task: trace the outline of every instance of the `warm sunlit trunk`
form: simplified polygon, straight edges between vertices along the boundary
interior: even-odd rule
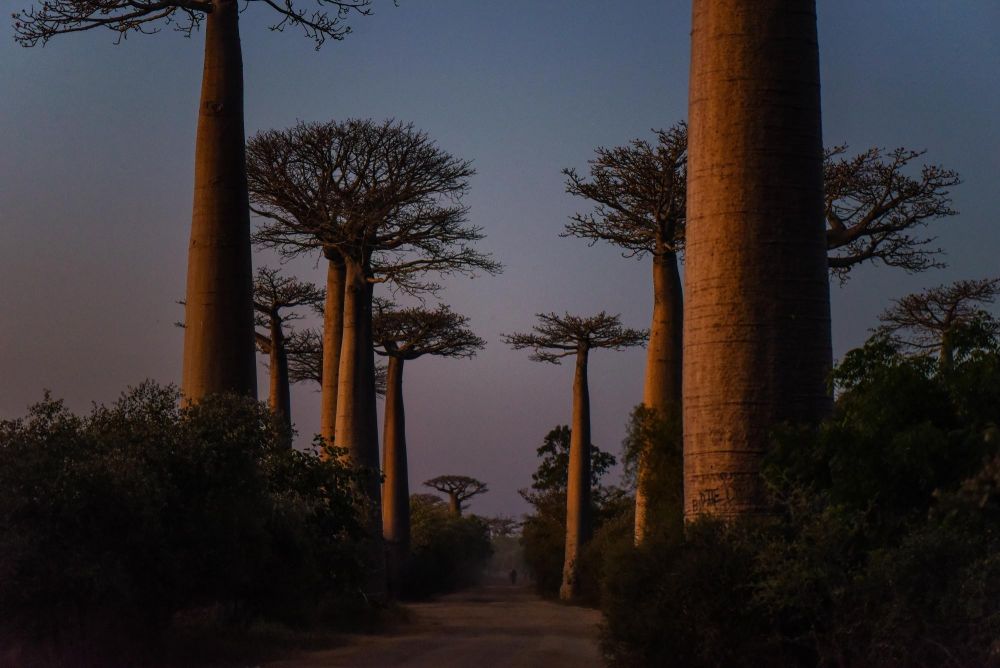
[[[830,320],[823,212],[822,153],[819,74],[815,0],[694,0],[690,89],[685,287],[683,404],[685,516],[690,519],[700,514],[730,517],[767,511],[759,471],[771,429],[780,422],[813,423],[825,416],[831,406],[825,383],[831,364]]]
[[[679,422],[681,403],[683,295],[676,253],[664,252],[653,258],[654,306],[647,355],[643,400],[643,404],[669,425]],[[643,452],[639,457],[638,476],[636,494],[634,535],[636,544],[641,543],[649,532],[651,518],[646,487],[650,474],[646,456]],[[654,514],[661,510],[651,509]]]
[[[290,395],[287,353],[281,319],[274,314],[270,315],[270,342],[269,353],[270,381],[269,404],[272,412],[280,418],[287,432],[291,431]]]
[[[457,493],[449,493],[448,505],[450,514],[454,517],[460,517],[462,514],[462,505]]]
[[[385,478],[383,484],[383,536],[386,542],[388,579],[390,593],[398,594],[403,569],[409,553],[410,535],[410,514],[403,392],[403,370],[404,360],[398,357],[389,357],[386,386],[383,440],[383,470]]]
[[[371,577],[368,583],[368,596],[385,597],[385,560],[382,537],[381,487],[378,448],[377,420],[371,321],[372,311],[372,291],[363,263],[350,259],[345,261],[345,279],[343,332],[339,376],[339,393],[337,405],[336,445],[345,449],[345,456],[351,465],[364,471],[361,490],[367,503],[367,527],[369,534],[368,566]]]
[[[242,61],[238,23],[238,3],[234,0],[215,0],[213,11],[206,16],[204,67],[196,144],[194,202],[188,262],[182,392],[186,402],[197,401],[208,394],[227,391],[256,396],[256,367],[254,347],[250,230],[244,138]]]
[[[560,588],[560,599],[568,601],[577,598],[580,592],[579,558],[583,548],[590,538],[591,531],[590,414],[588,380],[587,376],[588,350],[582,349],[577,352],[573,391],[573,409],[568,470],[566,511],[566,535],[562,584]]]
[[[339,387],[339,373],[344,317],[345,273],[344,261],[337,252],[331,252],[327,254],[328,263],[324,315],[322,375],[321,380],[321,435],[330,443],[335,442],[335,433]]]

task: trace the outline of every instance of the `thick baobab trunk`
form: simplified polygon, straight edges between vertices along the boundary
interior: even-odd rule
[[[830,314],[823,213],[822,150],[815,0],[694,0],[693,13],[686,245],[683,401],[685,516],[690,519],[701,514],[730,517],[767,511],[759,471],[771,429],[781,422],[812,423],[821,419],[832,405],[825,383],[831,364]]]
[[[462,513],[462,504],[457,493],[451,492],[449,494],[448,505],[450,514],[454,517],[461,517]]]
[[[404,360],[398,357],[389,357],[386,388],[383,440],[383,469],[385,478],[383,484],[383,536],[386,543],[388,579],[390,592],[394,594],[398,593],[403,569],[409,554],[410,536],[410,510],[405,429],[405,417],[403,397],[403,370]]]
[[[679,423],[681,406],[683,294],[676,253],[664,252],[654,257],[653,266],[654,306],[648,346],[643,399],[643,404],[669,425]],[[634,537],[636,544],[642,543],[650,527],[647,487],[650,476],[647,453],[643,452],[639,456],[638,481],[636,492]]]
[[[234,392],[256,396],[250,231],[244,135],[242,61],[236,0],[215,0],[213,10],[206,16],[205,58],[196,144],[194,202],[188,262],[182,392],[186,402],[194,402],[211,393]]]
[[[328,264],[324,313],[323,350],[321,385],[321,435],[330,443],[335,443],[335,434],[339,388],[339,376],[344,318],[345,279],[345,266],[343,260],[337,252],[329,252],[327,256]]]
[[[952,329],[950,325],[942,334],[941,339],[939,354],[938,368],[940,373],[947,373],[953,368],[954,362],[954,349]]]
[[[377,416],[375,403],[374,368],[372,337],[372,290],[363,264],[353,260],[345,260],[344,316],[339,377],[339,394],[337,404],[336,445],[346,449],[345,455],[351,466],[364,470],[361,489],[367,503],[367,516],[366,524],[369,534],[368,568],[371,576],[368,584],[368,595],[380,598],[385,596],[385,560],[382,537],[381,486],[378,451]]]
[[[287,352],[284,337],[282,320],[274,313],[270,317],[270,340],[269,351],[270,381],[269,404],[272,411],[281,419],[287,431],[291,431],[290,395]]]
[[[562,583],[560,589],[560,599],[568,601],[577,598],[580,592],[579,556],[584,546],[590,539],[591,531],[590,413],[588,380],[587,376],[588,350],[582,349],[577,352],[573,392],[573,409],[568,470],[566,512],[566,535]]]

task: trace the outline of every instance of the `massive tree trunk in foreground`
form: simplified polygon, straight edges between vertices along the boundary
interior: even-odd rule
[[[647,354],[643,399],[643,404],[669,425],[678,424],[681,410],[682,362],[683,292],[676,253],[665,251],[653,257],[654,305]],[[639,460],[635,510],[635,543],[641,543],[649,532],[651,520],[646,489],[651,472],[644,452]]]
[[[270,318],[270,336],[269,351],[270,381],[269,404],[272,412],[280,418],[287,431],[291,431],[290,392],[287,351],[285,341],[282,322],[278,314],[272,314]]]
[[[324,312],[323,351],[321,381],[321,435],[330,443],[334,443],[335,439],[339,385],[339,378],[344,316],[345,280],[345,264],[339,253],[331,252],[326,255],[328,264]]]
[[[685,514],[689,519],[701,514],[729,517],[766,511],[758,472],[771,428],[782,421],[814,422],[822,418],[831,404],[824,385],[831,363],[829,298],[824,229],[819,75],[815,0],[694,0],[693,15],[686,243],[684,355],[684,474]]]
[[[337,404],[336,445],[346,449],[346,457],[351,465],[364,470],[361,490],[368,505],[366,525],[369,532],[369,548],[368,563],[371,575],[368,585],[368,595],[383,597],[385,593],[385,556],[383,552],[380,470],[379,466],[376,401],[374,382],[374,356],[372,340],[372,290],[364,264],[348,258],[345,262],[345,279],[343,331],[339,376],[339,395]]]
[[[402,570],[409,554],[410,538],[410,509],[405,431],[405,415],[403,397],[403,358],[390,357],[388,362],[383,439],[383,469],[385,477],[383,485],[383,536],[386,542],[388,575],[390,593],[397,594],[402,574]]]
[[[206,15],[205,56],[196,145],[194,201],[188,263],[182,392],[186,402],[194,402],[211,393],[231,391],[256,396],[256,368],[254,344],[250,231],[245,155],[242,59],[238,24],[238,8],[236,0],[215,0],[213,11]]]
[[[588,380],[587,376],[588,350],[582,347],[577,353],[573,390],[573,409],[568,470],[566,509],[566,535],[562,584],[560,588],[560,600],[574,600],[580,593],[579,566],[578,561],[583,548],[591,536],[590,412]]]

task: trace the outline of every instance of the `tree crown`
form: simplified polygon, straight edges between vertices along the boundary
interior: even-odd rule
[[[592,244],[599,240],[608,241],[623,248],[626,256],[660,255],[679,252],[683,244],[685,213],[687,154],[687,125],[683,121],[666,130],[656,130],[656,146],[643,139],[635,139],[626,145],[609,149],[602,147],[596,148],[596,157],[590,161],[589,181],[572,169],[564,169],[567,193],[593,201],[595,207],[591,212],[574,214],[562,235],[589,239]]]
[[[373,335],[377,354],[404,359],[415,359],[424,355],[434,355],[448,357],[472,357],[485,346],[485,341],[476,335],[467,327],[468,318],[452,311],[447,305],[441,304],[433,310],[419,307],[399,308],[394,304],[383,299],[376,298],[374,302]]]
[[[444,475],[427,480],[423,484],[444,493],[455,496],[460,503],[476,495],[486,493],[488,490],[487,484],[472,477],[456,475]]]
[[[408,290],[436,288],[415,276],[427,272],[445,275],[453,273],[500,272],[500,265],[489,254],[476,250],[472,245],[485,237],[480,228],[467,224],[468,208],[461,202],[474,171],[469,163],[442,150],[425,134],[402,122],[351,119],[343,122],[300,123],[290,129],[260,132],[248,141],[248,175],[252,210],[266,220],[255,233],[255,242],[290,256],[316,248],[365,264],[373,282],[389,282]]]
[[[648,331],[622,327],[618,314],[613,315],[603,312],[588,318],[568,314],[545,313],[537,314],[539,321],[533,328],[533,332],[503,335],[504,341],[516,350],[529,348],[534,350],[531,360],[559,364],[562,358],[595,348],[618,350],[645,344],[648,337]]]
[[[42,0],[13,14],[14,40],[27,47],[46,42],[56,35],[105,28],[117,34],[118,41],[133,32],[149,34],[159,32],[158,24],[167,25],[189,36],[201,23],[205,14],[212,12],[216,3],[236,0]],[[248,3],[264,3],[277,13],[277,20],[270,29],[281,32],[287,27],[298,27],[320,47],[327,39],[342,40],[352,29],[344,23],[351,13],[366,15],[371,13],[371,0],[315,0],[316,10],[304,9],[302,0],[244,0]]]

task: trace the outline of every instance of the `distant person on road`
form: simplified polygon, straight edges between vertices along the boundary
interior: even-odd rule
[[[511,585],[516,585],[517,576],[517,572],[515,568],[510,571],[509,577],[510,576]]]

